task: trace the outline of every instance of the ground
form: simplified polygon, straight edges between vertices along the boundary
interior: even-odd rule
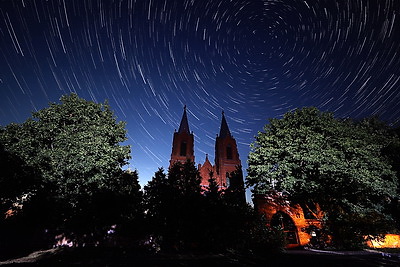
[[[236,253],[213,254],[191,253],[180,254],[174,253],[167,253],[153,254],[143,251],[140,252],[126,249],[106,248],[85,248],[81,249],[61,248],[42,251],[38,251],[25,257],[0,262],[0,266],[69,266],[73,265],[78,266],[310,266],[350,266],[354,267],[359,266],[400,266],[400,254],[396,253],[386,253],[374,251],[348,251],[344,252],[336,251],[296,250],[289,250],[282,253],[276,253],[268,255],[256,256],[249,254],[245,255]]]

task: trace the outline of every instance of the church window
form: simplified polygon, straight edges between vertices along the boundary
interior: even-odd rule
[[[185,141],[184,140],[181,144],[180,149],[180,156],[186,156],[187,150],[187,145]]]
[[[232,149],[231,145],[228,145],[226,148],[226,153],[227,159],[232,159]]]
[[[230,179],[229,174],[230,173],[226,172],[226,186],[229,187],[230,187]]]

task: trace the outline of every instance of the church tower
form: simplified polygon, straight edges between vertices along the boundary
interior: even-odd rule
[[[240,203],[245,202],[245,193],[242,170],[236,141],[231,134],[223,111],[219,135],[217,135],[215,145],[215,165],[212,165],[209,160],[207,153],[204,164],[198,164],[198,168],[201,178],[201,185],[203,189],[208,190],[210,174],[214,177],[220,189],[230,196],[230,201]],[[194,151],[194,135],[190,131],[187,117],[186,106],[185,106],[179,129],[174,131],[171,157],[169,167],[178,162],[184,163],[188,160],[195,162]]]
[[[174,131],[172,150],[170,162],[170,167],[177,162],[185,163],[188,159],[193,162],[195,161],[194,154],[194,138],[193,133],[190,133],[186,110],[186,106],[185,104],[183,114],[178,132]]]
[[[238,152],[236,141],[231,134],[227,123],[225,117],[224,112],[222,112],[222,118],[221,123],[220,132],[216,139],[215,146],[215,166],[217,181],[221,186],[226,187],[230,187],[231,183],[229,175],[231,172],[235,171],[239,165],[241,168],[241,163]]]

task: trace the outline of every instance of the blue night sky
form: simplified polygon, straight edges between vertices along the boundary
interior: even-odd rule
[[[4,126],[12,122],[21,123],[29,117],[32,111],[47,107],[49,102],[58,102],[61,95],[76,92],[80,97],[98,102],[108,100],[118,119],[127,122],[128,137],[127,144],[131,145],[132,157],[129,168],[138,170],[142,185],[146,183],[160,166],[168,167],[174,129],[178,129],[183,110],[183,105],[187,105],[190,128],[195,133],[195,154],[197,163],[203,163],[207,152],[213,163],[215,137],[219,130],[222,109],[224,111],[231,131],[238,143],[240,155],[244,168],[250,144],[259,130],[273,117],[279,117],[287,111],[304,106],[315,106],[324,111],[333,111],[337,117],[360,118],[376,114],[391,124],[400,125],[400,0],[353,0],[349,1],[319,0],[118,0],[111,1],[95,0],[0,0],[0,125]]]

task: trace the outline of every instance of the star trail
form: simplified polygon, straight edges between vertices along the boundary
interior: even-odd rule
[[[245,163],[250,143],[269,118],[282,116],[286,111],[305,106],[315,106],[324,111],[333,111],[337,117],[359,118],[376,115],[393,125],[399,125],[400,113],[400,1],[394,0],[208,0],[1,0],[0,8],[0,125],[25,121],[33,111],[47,107],[49,102],[57,102],[61,95],[76,92],[80,97],[98,102],[108,100],[118,119],[127,122],[128,137],[127,144],[131,145],[132,157],[129,168],[138,169],[142,184],[149,180],[159,166],[168,166],[174,129],[178,128],[184,105],[188,106],[188,117],[191,129],[195,135],[195,153],[197,163],[203,163],[207,152],[213,162],[215,136],[219,131],[221,111],[224,110],[231,131],[238,143],[241,160]]]

